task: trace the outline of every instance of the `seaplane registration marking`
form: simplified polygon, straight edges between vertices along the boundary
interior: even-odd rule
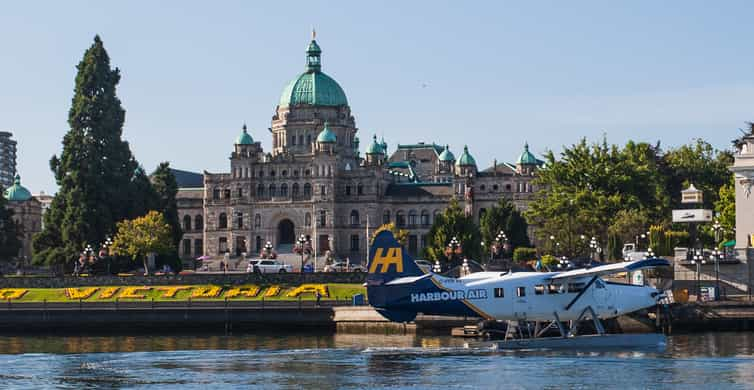
[[[445,291],[439,292],[415,293],[411,293],[410,298],[412,303],[419,302],[425,302],[448,301],[453,300],[476,299],[487,299],[487,291],[483,289],[475,289],[466,291],[462,290]]]

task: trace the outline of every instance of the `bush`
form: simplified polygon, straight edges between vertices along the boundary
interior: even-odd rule
[[[514,250],[513,257],[514,262],[525,262],[531,260],[536,259],[536,249],[534,248],[523,247],[519,247]]]
[[[541,259],[541,263],[542,267],[544,267],[548,269],[551,269],[555,267],[559,262],[559,260],[552,255],[543,255]]]

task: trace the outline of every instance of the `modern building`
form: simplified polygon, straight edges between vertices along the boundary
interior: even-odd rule
[[[31,245],[33,235],[41,231],[42,225],[42,203],[32,196],[26,188],[21,185],[20,176],[16,173],[13,184],[6,189],[3,194],[7,201],[7,207],[13,211],[13,218],[20,230],[20,234],[22,245],[19,255],[19,259],[23,260],[27,265],[30,260],[32,255],[32,249]]]
[[[206,256],[258,254],[268,241],[281,253],[290,252],[302,235],[311,241],[318,255],[330,251],[336,256],[357,262],[365,258],[367,249],[367,231],[372,232],[384,223],[392,222],[410,231],[406,248],[416,256],[426,244],[426,236],[436,215],[455,197],[467,212],[477,218],[502,197],[511,199],[519,209],[525,209],[537,188],[531,182],[542,162],[531,153],[527,144],[516,163],[493,163],[491,167],[480,169],[468,146],[456,149],[436,143],[399,144],[390,155],[385,140],[372,135],[365,144],[360,143],[356,121],[344,91],[336,81],[322,71],[321,49],[314,39],[306,48],[306,70],[285,85],[271,121],[272,146],[266,151],[244,124],[232,145],[229,172],[194,174],[182,172],[177,176],[179,184],[178,207],[185,234],[178,252],[185,258]]]
[[[16,174],[16,166],[17,142],[10,137],[12,137],[12,133],[4,131],[0,131],[0,188],[4,189],[13,185]]]

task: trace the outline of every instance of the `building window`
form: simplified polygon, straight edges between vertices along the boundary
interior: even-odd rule
[[[408,222],[409,226],[416,226],[418,221],[417,220],[417,214],[416,210],[410,210],[409,213]]]
[[[386,224],[390,223],[390,212],[389,210],[385,210],[383,214],[383,224]]]
[[[269,197],[275,197],[276,195],[276,187],[274,184],[270,184],[269,187]]]
[[[201,231],[203,228],[203,219],[202,215],[196,215],[194,221],[194,228],[197,230]]]
[[[260,214],[256,214],[255,216],[254,223],[254,228],[257,229],[261,228],[261,218]]]
[[[240,186],[237,190],[237,196],[238,198],[242,198],[243,196],[243,188],[240,188]]]
[[[296,144],[296,137],[297,136],[293,135],[291,137],[291,144],[295,146]]]
[[[231,197],[231,190],[229,189],[225,189],[224,192],[224,199],[230,199]]]
[[[363,195],[364,193],[364,189],[362,184],[358,184],[357,187],[357,195]]]
[[[303,135],[299,135],[299,144],[302,145],[304,144],[304,137]]]
[[[244,225],[243,218],[243,214],[239,212],[239,213],[236,214],[236,224],[238,229],[243,229]]]
[[[323,227],[326,226],[327,219],[327,215],[326,210],[320,210],[319,221],[319,226]]]
[[[262,249],[262,240],[261,236],[256,236],[255,243],[255,251],[258,253],[260,253]]]
[[[350,224],[353,226],[358,226],[360,223],[360,219],[359,214],[357,210],[352,210],[350,214]]]
[[[525,287],[517,287],[517,295],[518,297],[522,297],[526,296],[526,292]]]
[[[283,170],[282,172],[282,176],[285,177],[289,176],[288,175],[288,171],[287,170]]]
[[[486,190],[486,186],[482,184],[481,186],[480,184],[480,191],[484,191]]]
[[[184,239],[183,242],[183,255],[186,256],[190,256],[191,254],[191,240],[189,239]]]
[[[427,236],[426,234],[420,236],[420,248],[422,249],[426,247],[427,245]]]
[[[183,229],[186,233],[187,232],[191,231],[191,218],[189,215],[185,215],[183,218]]]
[[[228,252],[227,238],[225,237],[220,237],[218,240],[218,254],[222,254],[226,252]]]
[[[351,250],[352,252],[356,252],[359,251],[359,235],[353,234],[355,235],[351,235]]]
[[[311,135],[307,135],[306,138],[306,142],[309,146],[312,142],[311,141]]]
[[[264,177],[264,172],[263,170],[259,170],[258,175],[259,178]]]
[[[351,194],[351,186],[349,185],[348,184],[345,188],[345,194],[346,196],[350,196]]]
[[[497,298],[504,298],[504,288],[494,288],[494,297]]]
[[[293,198],[298,198],[299,196],[299,185],[298,183],[294,183],[291,188],[291,194]]]
[[[312,193],[312,189],[311,184],[307,183],[305,183],[303,189],[303,195],[305,199],[307,199],[311,198]]]
[[[399,227],[405,227],[406,223],[406,221],[404,213],[402,211],[398,211],[396,214],[396,225]]]
[[[320,194],[321,196],[325,196],[326,194],[326,187],[325,185],[321,185],[320,188]]]
[[[510,184],[506,184],[505,186],[505,190],[508,192],[510,192],[512,188]]]
[[[280,197],[286,198],[288,195],[288,187],[286,183],[282,183],[280,189]]]
[[[308,177],[309,176],[311,175],[311,171],[310,169],[306,169],[304,172],[304,175]]]
[[[269,175],[269,176],[273,177],[276,176],[276,171],[274,170],[270,170]]]
[[[213,199],[217,200],[218,199],[220,198],[220,189],[216,188],[214,188],[213,191]]]
[[[416,256],[416,255],[418,251],[418,243],[417,236],[415,235],[409,235],[408,240],[408,246],[409,252],[412,256]]]
[[[305,225],[306,227],[310,227],[311,225],[311,214],[307,212],[305,215]]]
[[[426,227],[430,225],[430,216],[428,211],[426,210],[422,210],[421,215],[421,225]]]
[[[194,240],[194,254],[195,256],[199,256],[203,255],[203,240],[201,239],[198,239]]]
[[[259,184],[257,188],[257,197],[259,198],[263,198],[264,196],[264,186],[263,184]]]
[[[226,213],[222,213],[219,215],[218,222],[218,228],[221,229],[226,229],[227,227],[228,222]]]

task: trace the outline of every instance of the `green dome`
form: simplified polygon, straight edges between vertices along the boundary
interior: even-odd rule
[[[518,159],[517,164],[522,165],[537,165],[538,161],[534,155],[529,151],[528,143],[525,143],[524,150]]]
[[[19,202],[26,201],[32,198],[31,194],[25,187],[21,186],[20,181],[20,177],[17,173],[15,177],[14,183],[11,187],[7,188],[4,193],[4,197],[9,201],[17,201]]]
[[[476,163],[473,157],[469,154],[467,145],[465,145],[464,148],[463,152],[460,158],[457,160],[456,165],[460,167],[461,166],[476,166]]]
[[[449,151],[449,146],[447,145],[446,144],[445,148],[439,157],[440,161],[454,161],[455,159],[453,153]]]
[[[328,122],[325,122],[323,130],[320,132],[317,138],[317,142],[320,143],[336,143],[337,139],[336,140],[336,136],[329,128]]]
[[[242,128],[242,132],[238,137],[236,140],[235,144],[238,145],[252,145],[254,142],[253,138],[248,134],[246,125],[244,124]]]
[[[293,79],[284,89],[279,102],[280,107],[293,106],[302,104],[311,105],[334,106],[348,105],[344,91],[336,81],[321,71],[321,65],[320,58],[321,50],[314,39],[312,40],[307,50],[307,65],[306,72]]]
[[[376,134],[375,136],[374,134],[372,143],[368,146],[366,153],[367,154],[384,154],[384,151],[382,145],[377,141]]]

